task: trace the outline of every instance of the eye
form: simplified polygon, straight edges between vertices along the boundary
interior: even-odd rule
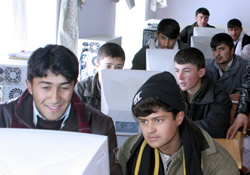
[[[155,123],[162,123],[163,120],[161,119],[155,119]]]
[[[49,90],[50,87],[46,86],[43,86],[42,89],[47,90]]]
[[[146,125],[148,122],[145,120],[139,120],[139,124],[144,125]]]

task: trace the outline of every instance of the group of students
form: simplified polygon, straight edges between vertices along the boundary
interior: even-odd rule
[[[244,132],[248,121],[249,107],[249,83],[250,68],[247,61],[235,55],[233,39],[227,34],[217,34],[212,38],[211,43],[215,59],[211,65],[206,66],[204,56],[200,50],[190,47],[178,38],[180,31],[179,25],[174,19],[164,19],[158,24],[157,41],[151,41],[147,47],[162,48],[179,48],[174,58],[176,77],[168,72],[163,72],[152,76],[140,87],[134,96],[131,110],[139,122],[141,133],[130,137],[118,150],[115,130],[112,118],[100,112],[101,96],[101,84],[99,74],[102,69],[122,69],[125,62],[125,54],[121,46],[113,43],[106,43],[99,48],[97,59],[97,74],[77,83],[78,71],[78,59],[70,50],[63,46],[55,45],[49,45],[34,51],[28,61],[27,76],[27,90],[19,97],[0,104],[0,127],[19,128],[35,128],[99,134],[108,136],[110,171],[111,175],[130,174],[140,175],[155,174],[163,175],[172,174],[196,175],[207,174],[232,174],[236,175],[240,173],[235,161],[223,147],[213,140],[213,138],[224,137],[233,137],[238,128],[244,125]],[[230,128],[229,123],[232,104],[229,95],[240,89],[241,94],[235,122]],[[142,48],[141,53],[136,54],[140,60],[142,68],[144,65],[142,57],[147,48]],[[136,69],[135,64],[136,62],[134,58],[132,69]]]

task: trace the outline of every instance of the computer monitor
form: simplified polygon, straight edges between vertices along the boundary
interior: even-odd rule
[[[100,75],[101,85],[101,111],[105,114],[109,116],[113,119],[116,131],[118,143],[118,147],[122,145],[122,144],[129,136],[134,135],[140,132],[139,125],[132,113],[131,108],[132,104],[132,100],[135,94],[141,85],[150,77],[155,74],[160,72],[155,71],[137,70],[102,70]]]
[[[220,33],[225,33],[225,29],[216,28],[206,27],[194,27],[193,34],[193,36],[208,36],[213,37],[215,34]]]
[[[210,46],[210,42],[212,37],[208,36],[192,36],[191,39],[191,47],[194,47],[200,50],[204,55],[205,59],[214,59],[212,50]]]
[[[175,76],[174,55],[175,56],[178,51],[179,50],[167,49],[146,49],[146,70],[157,71],[167,71],[171,73],[171,74]]]
[[[73,175],[99,175],[101,174],[110,175],[109,164],[109,158],[107,136],[74,132],[32,129],[24,129],[2,128],[0,130],[0,138],[1,142],[0,147],[0,174],[16,175],[17,174],[26,174],[39,175],[43,174],[50,175],[48,174]]]

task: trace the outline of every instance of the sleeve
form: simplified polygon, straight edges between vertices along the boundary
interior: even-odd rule
[[[144,47],[138,51],[134,57],[133,61],[132,62],[132,68],[130,69],[142,70],[146,70],[146,51],[147,47]]]
[[[248,115],[249,111],[249,106],[250,108],[249,104],[250,100],[249,94],[250,86],[250,66],[247,66],[247,75],[245,77],[245,82],[242,84],[241,91],[240,95],[239,100],[238,106],[236,114],[242,113]]]

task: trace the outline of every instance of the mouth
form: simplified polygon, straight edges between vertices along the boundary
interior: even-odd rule
[[[56,112],[60,110],[62,105],[54,105],[52,106],[46,106],[47,108],[53,112]]]
[[[148,137],[149,142],[150,141],[154,141],[158,140],[158,137],[156,136],[152,136]]]

